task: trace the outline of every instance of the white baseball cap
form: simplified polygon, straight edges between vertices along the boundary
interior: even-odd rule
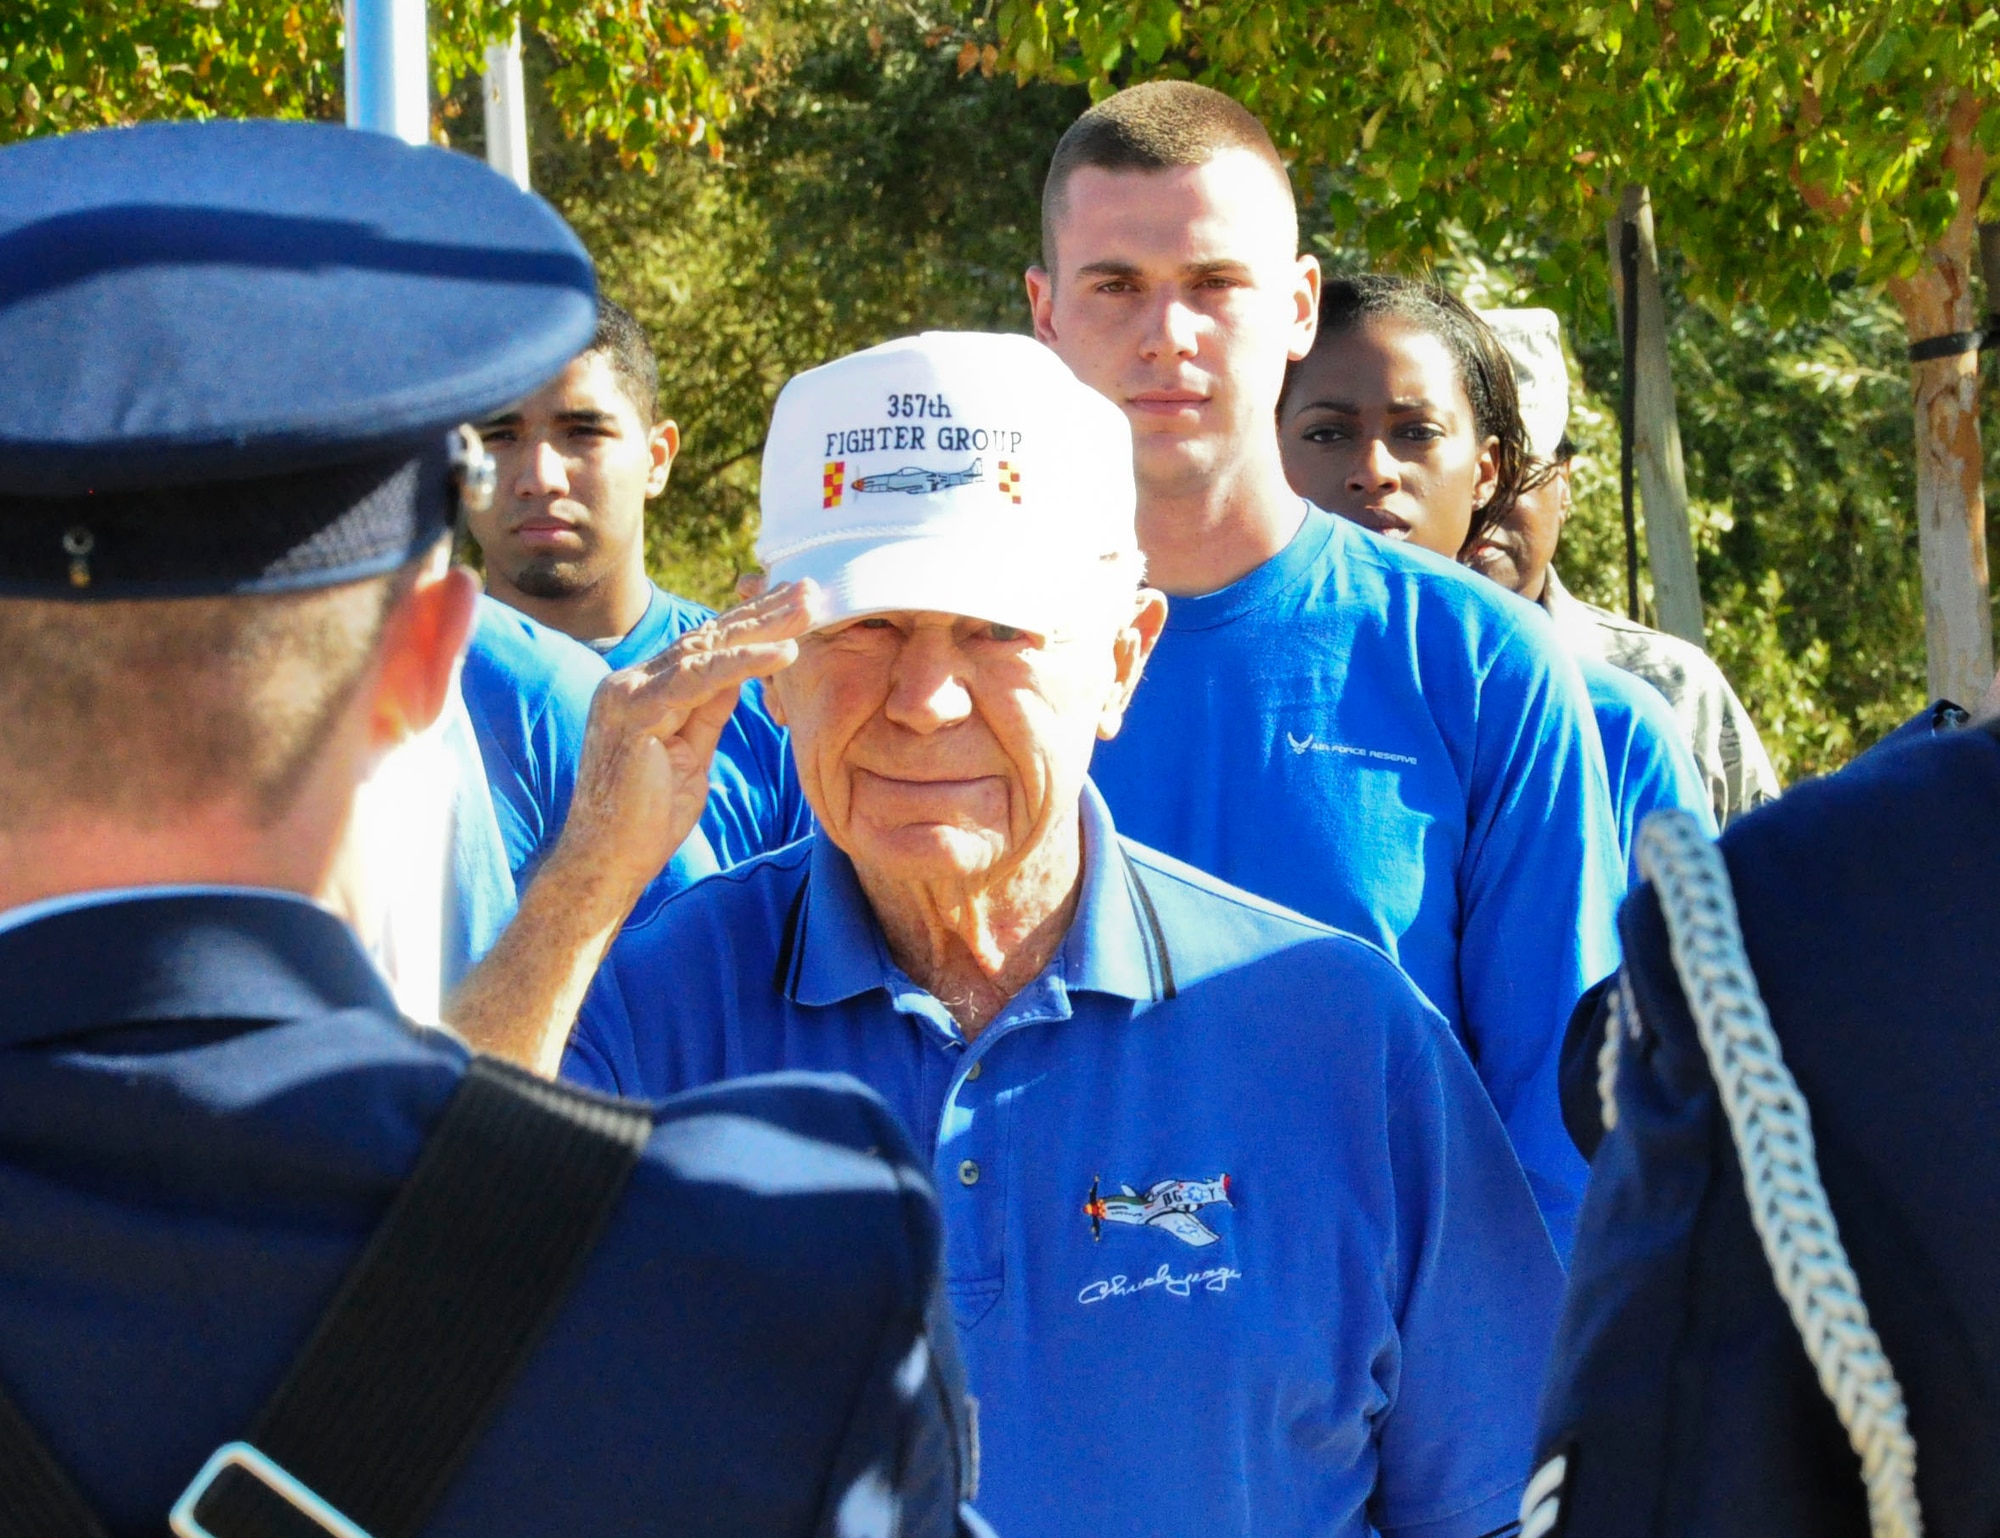
[[[1529,452],[1542,459],[1552,459],[1567,428],[1569,409],[1569,384],[1558,315],[1545,307],[1480,311],[1505,348],[1514,367],[1521,416],[1527,431]]]
[[[1052,351],[1025,335],[931,332],[887,343],[795,376],[778,396],[763,459],[758,559],[773,583],[810,578],[825,591],[820,624],[891,610],[937,611],[991,621],[1046,636],[1068,621],[1107,559],[1137,552],[1131,430],[1120,408],[1078,380]]]

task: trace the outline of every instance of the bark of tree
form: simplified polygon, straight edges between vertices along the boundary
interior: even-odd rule
[[[1979,356],[1976,351],[1911,363],[1917,458],[1917,506],[1925,604],[1929,693],[1967,704],[1983,697],[1994,673],[1979,414]],[[1956,181],[1959,210],[1917,274],[1890,284],[1890,293],[1902,312],[1911,344],[1979,329],[1972,282],[1978,209],[1987,159],[1974,137],[1982,104],[1969,92],[1960,96],[1951,118],[1951,141],[1943,162]]]
[[[1627,187],[1617,216],[1610,221],[1607,233],[1611,257],[1612,285],[1622,327],[1624,303],[1618,256],[1621,226],[1635,223],[1639,237],[1635,443],[1635,466],[1656,615],[1660,628],[1705,649],[1704,613],[1688,512],[1684,464],[1668,353],[1652,209],[1646,187]]]

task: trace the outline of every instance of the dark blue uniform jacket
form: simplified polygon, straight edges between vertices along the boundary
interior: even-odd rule
[[[1885,748],[1734,823],[1721,838],[1751,962],[1788,1062],[1808,1103],[1829,1202],[1888,1358],[1902,1383],[1917,1451],[1917,1490],[1931,1538],[1988,1538],[2000,1530],[2000,894],[2000,739],[1974,729]],[[1539,1432],[1540,1455],[1571,1454],[1560,1532],[1570,1538],[1670,1535],[1709,1538],[1861,1538],[1870,1531],[1857,1460],[1809,1364],[1750,1223],[1740,1167],[1670,956],[1658,902],[1649,886],[1627,900],[1620,927],[1644,1034],[1623,1044],[1618,1119],[1595,1159]]]
[[[198,893],[107,901],[0,927],[0,1381],[116,1533],[161,1533],[169,1506],[216,1446],[240,1435],[277,1383],[406,1174],[468,1060],[454,1039],[407,1026],[344,926],[314,905],[273,894]],[[960,1520],[963,1400],[950,1336],[927,1325],[940,1267],[935,1200],[882,1103],[850,1081],[802,1076],[730,1084],[661,1105],[655,1133],[581,1279],[437,1510],[428,1531],[443,1534],[831,1534],[843,1530],[950,1534]],[[893,1508],[901,1526],[865,1524]]]

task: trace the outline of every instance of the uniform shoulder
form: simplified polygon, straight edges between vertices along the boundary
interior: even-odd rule
[[[637,1222],[669,1218],[656,1202],[684,1220],[691,1191],[704,1218],[696,1235],[685,1222],[672,1222],[676,1246],[714,1261],[751,1267],[766,1283],[788,1277],[802,1284],[793,1291],[839,1312],[832,1289],[876,1293],[892,1311],[919,1307],[935,1283],[940,1250],[936,1201],[927,1176],[896,1116],[873,1090],[847,1075],[789,1072],[731,1079],[654,1102],[654,1126],[636,1178]]]
[[[881,1097],[858,1079],[839,1073],[783,1072],[734,1079],[677,1094],[654,1104],[655,1129],[648,1153],[658,1153],[681,1177],[737,1185],[764,1195],[789,1194],[925,1191],[925,1176],[898,1121]]]
[[[1643,638],[1660,644],[1661,650],[1669,652],[1684,649],[1701,655],[1699,648],[1684,640],[1600,605],[1572,596],[1572,600],[1602,629]]]
[[[1817,987],[1860,964],[1879,979],[1927,955],[1936,937],[1983,908],[1984,897],[2000,882],[2000,742],[1985,732],[1962,731],[1946,738],[1872,753],[1832,775],[1792,786],[1783,796],[1733,820],[1719,838],[1750,960],[1761,981],[1799,983],[1804,968]],[[1664,980],[1674,975],[1656,892],[1650,884],[1634,891],[1620,917],[1628,963],[1637,974]],[[1979,943],[1968,939],[1959,954],[1977,954]]]
[[[2000,738],[1985,730],[1963,729],[1942,737],[1896,745],[1866,754],[1833,774],[1793,786],[1782,796],[1733,821],[1720,840],[1730,865],[1801,870],[1833,863],[1915,861],[1920,868],[1968,845],[2000,859],[2000,845],[1989,851],[1966,823],[1969,814],[2000,818]],[[1863,896],[1878,895],[1894,886],[1883,865],[1876,865],[1880,878],[1859,884]]]
[[[1600,606],[1578,600],[1578,606],[1604,634],[1608,652],[1613,663],[1644,675],[1678,676],[1698,686],[1716,685],[1726,687],[1719,667],[1703,649],[1682,638],[1654,628]]]
[[[887,1476],[917,1499],[927,1490],[955,1501],[968,1457],[962,1374],[942,1310],[942,1224],[933,1188],[898,1118],[872,1090],[846,1076],[792,1072],[729,1080],[656,1102],[654,1130],[619,1208],[610,1293],[623,1307],[624,1322],[610,1346],[629,1378],[672,1415],[707,1406],[712,1459],[667,1459],[661,1489],[685,1482],[687,1469],[718,1457],[753,1472],[758,1517],[741,1528],[770,1531],[779,1493],[799,1487],[825,1512],[855,1485]],[[731,1447],[746,1431],[765,1442],[761,1453]],[[941,1530],[905,1511],[924,1533]]]

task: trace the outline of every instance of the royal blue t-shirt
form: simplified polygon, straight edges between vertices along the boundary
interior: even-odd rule
[[[1580,655],[1575,658],[1584,679],[1606,763],[1619,840],[1631,886],[1640,883],[1636,840],[1646,817],[1658,809],[1677,808],[1693,815],[1710,838],[1717,834],[1712,806],[1703,780],[1664,695],[1645,680],[1592,656]]]
[[[836,1069],[883,1094],[930,1159],[945,1216],[947,1281],[981,1424],[980,1509],[1007,1538],[1071,1538],[1077,1534],[1470,1538],[1510,1528],[1527,1464],[1537,1385],[1561,1284],[1559,1264],[1494,1111],[1444,1022],[1381,953],[1118,837],[1096,792],[1085,790],[1083,883],[1075,919],[1058,957],[968,1045],[948,1011],[895,965],[847,858],[822,835],[706,880],[621,936],[584,1007],[563,1073],[598,1088],[648,1096],[768,1069]]]
[[[451,712],[444,722],[445,742],[456,764],[448,842],[440,954],[440,986],[447,996],[494,944],[518,908],[518,895],[475,727],[468,713]]]
[[[576,783],[591,700],[605,668],[588,648],[495,600],[481,596],[461,675],[461,691],[472,726],[512,889],[501,891],[490,877],[491,861],[470,859],[461,847],[478,824],[477,809],[461,809],[454,838],[453,871],[483,871],[485,877],[462,877],[455,902],[461,916],[446,929],[463,935],[464,954],[446,958],[447,983],[455,980],[487,951],[517,907],[518,897],[562,832]],[[698,826],[640,900],[634,914],[648,913],[662,900],[720,867],[703,829]]]
[[[1314,507],[1287,548],[1235,584],[1208,596],[1172,599],[1165,631],[1117,738],[1098,747],[1093,774],[1126,834],[1244,888],[1382,946],[1459,1032],[1508,1131],[1559,1247],[1565,1253],[1587,1169],[1561,1122],[1557,1074],[1560,1040],[1577,998],[1618,964],[1613,915],[1626,881],[1600,753],[1579,674],[1542,615],[1493,583],[1428,552],[1385,540]]]
[[[743,685],[740,702],[720,736],[710,774],[711,792],[701,825],[716,858],[725,868],[795,841],[813,829],[812,815],[803,795],[785,731],[770,719],[759,680]],[[614,671],[646,660],[667,649],[681,635],[714,617],[714,611],[655,586],[648,610],[639,623],[615,645],[599,653]]]

